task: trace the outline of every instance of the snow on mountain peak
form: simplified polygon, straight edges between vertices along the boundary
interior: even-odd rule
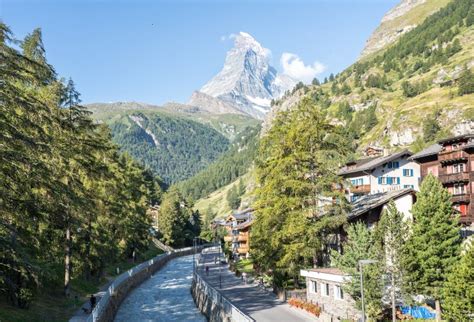
[[[271,50],[265,48],[249,34],[245,32],[240,32],[233,36],[234,42],[234,47],[227,53],[224,65],[221,71],[206,84],[202,87],[200,91],[206,94],[219,99],[245,113],[257,118],[262,118],[270,108],[269,102],[273,99],[282,96],[285,91],[292,88],[295,84],[295,81],[285,75],[278,75],[276,69],[270,65]]]

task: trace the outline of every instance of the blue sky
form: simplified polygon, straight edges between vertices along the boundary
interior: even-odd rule
[[[384,13],[397,4],[398,0],[271,0],[236,1],[224,0],[176,0],[172,1],[116,0],[81,0],[0,0],[0,17],[10,27],[17,38],[22,38],[35,27],[41,27],[48,60],[53,65],[60,76],[73,78],[84,102],[136,101],[159,104],[169,101],[186,102],[194,90],[198,89],[220,70],[224,62],[226,52],[232,47],[232,40],[227,36],[240,31],[246,31],[272,52],[272,65],[282,72],[280,60],[283,53],[290,53],[298,56],[308,68],[316,62],[324,66],[324,71],[318,77],[323,78],[332,72],[337,73],[355,61],[372,31],[377,27]]]

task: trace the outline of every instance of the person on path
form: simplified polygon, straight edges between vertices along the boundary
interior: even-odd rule
[[[206,265],[205,269],[206,271],[206,275],[209,275],[209,266]]]
[[[96,305],[96,302],[97,300],[94,294],[91,294],[89,301],[90,303],[91,311],[91,313]]]

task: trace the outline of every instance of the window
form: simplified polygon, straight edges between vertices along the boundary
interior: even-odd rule
[[[360,179],[353,179],[351,180],[351,184],[355,186],[362,185],[363,185],[363,178],[358,178]]]
[[[341,287],[342,286],[336,285],[334,285],[334,298],[337,299],[341,299],[339,300],[343,299],[343,291]]]
[[[379,177],[378,179],[378,183],[382,185],[395,185],[400,184],[400,178],[398,177]]]
[[[327,283],[323,283],[321,284],[322,288],[322,295],[327,296],[329,296],[329,284]]]
[[[390,161],[392,162],[388,162],[387,166],[390,170],[392,168],[394,169],[399,168],[399,161]]]
[[[317,293],[317,282],[312,280],[310,281],[311,285],[310,290],[312,293]]]
[[[404,189],[409,188],[414,189],[414,185],[403,185],[403,187]]]
[[[403,169],[403,176],[408,177],[413,177],[414,174],[413,169]]]
[[[465,192],[465,185],[461,183],[456,183],[458,184],[454,184],[453,194],[455,195],[464,194]]]
[[[464,172],[464,163],[457,163],[459,164],[454,164],[452,167],[452,173],[459,173]]]

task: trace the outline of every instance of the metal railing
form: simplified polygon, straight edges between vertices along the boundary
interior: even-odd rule
[[[196,286],[200,291],[206,293],[209,298],[218,306],[220,306],[226,315],[230,317],[232,322],[252,322],[257,321],[242,311],[237,307],[227,298],[223,295],[216,289],[204,280],[196,271],[193,275]]]
[[[193,247],[187,247],[171,252],[159,255],[132,268],[118,276],[111,284],[97,303],[95,307],[92,312],[87,319],[87,322],[94,322],[98,321],[105,312],[108,306],[109,306],[110,298],[115,295],[122,284],[129,279],[138,273],[144,270],[149,268],[153,265],[158,263],[162,261],[167,261],[176,257],[181,253],[193,250]],[[207,246],[200,246],[201,249]],[[192,252],[189,253],[191,256]]]

